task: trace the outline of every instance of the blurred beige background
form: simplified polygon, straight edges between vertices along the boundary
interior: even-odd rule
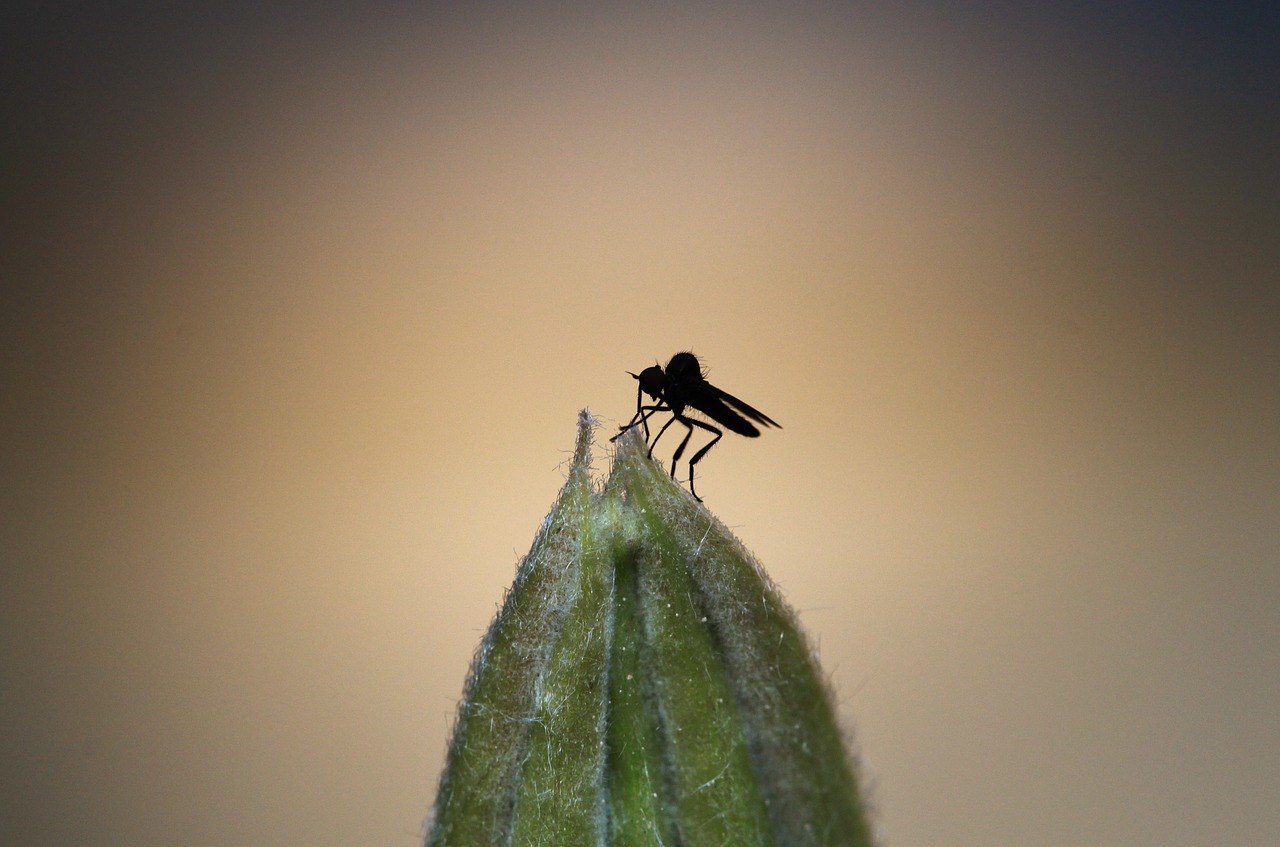
[[[582,406],[614,425],[634,411],[633,371],[692,348],[719,384],[783,423],[757,442],[727,436],[700,466],[699,493],[760,557],[803,615],[864,754],[884,843],[893,847],[1280,844],[1280,309],[1280,193],[1275,68],[1265,22],[1176,4],[1095,15],[1058,5],[952,7],[897,4],[653,7],[650,12],[505,4],[268,12],[141,6],[13,13],[4,51],[3,585],[0,595],[0,842],[16,845],[414,845],[429,805],[470,655],[559,488]]]

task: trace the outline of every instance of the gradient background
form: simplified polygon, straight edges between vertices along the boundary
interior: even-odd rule
[[[503,3],[192,7],[150,4],[7,10],[3,27],[3,589],[0,593],[0,843],[19,845],[415,845],[471,654],[562,481],[580,407],[614,425],[634,411],[633,371],[691,347],[719,383],[784,424],[755,442],[727,437],[700,467],[699,492],[761,558],[808,624],[862,748],[885,845],[1272,845],[1280,843],[1280,113],[1275,12],[1167,3],[1097,12],[1064,4],[652,4],[641,10]]]

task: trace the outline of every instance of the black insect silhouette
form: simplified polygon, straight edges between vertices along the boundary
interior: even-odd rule
[[[676,467],[696,427],[710,431],[714,436],[711,441],[695,453],[689,462],[689,492],[701,502],[694,488],[694,467],[723,436],[723,430],[704,421],[685,415],[686,408],[693,409],[734,432],[747,437],[759,437],[760,431],[752,420],[766,427],[781,427],[776,422],[753,407],[707,382],[698,360],[692,352],[679,352],[671,358],[665,369],[656,364],[633,376],[639,383],[637,394],[637,410],[631,421],[620,429],[624,432],[638,424],[643,427],[650,458],[657,442],[672,423],[679,420],[689,430],[672,457],[671,476],[675,478]],[[669,411],[672,415],[650,442],[647,420],[652,414]],[[644,405],[645,393],[656,402]],[[612,441],[621,436],[621,431]]]

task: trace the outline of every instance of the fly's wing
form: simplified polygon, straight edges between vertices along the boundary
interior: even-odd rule
[[[744,415],[766,426],[779,426],[775,422],[754,408],[704,381],[700,381],[696,386],[685,386],[683,390],[686,404],[734,432],[747,437],[757,437],[760,433],[759,429],[746,419]]]
[[[776,422],[755,408],[735,397],[713,386],[707,385],[716,394],[719,399],[747,417],[767,427],[782,428]]]

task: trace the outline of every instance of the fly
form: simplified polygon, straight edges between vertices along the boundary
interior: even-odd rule
[[[759,437],[760,430],[753,421],[765,427],[781,427],[776,422],[753,407],[707,382],[698,360],[692,352],[679,352],[671,358],[665,369],[656,364],[633,376],[639,383],[637,394],[637,411],[629,423],[619,429],[625,431],[640,423],[644,431],[650,458],[657,442],[672,423],[679,420],[689,430],[672,457],[671,476],[675,478],[676,466],[697,426],[714,434],[712,440],[695,453],[688,463],[690,493],[701,503],[693,484],[693,468],[723,436],[723,430],[704,421],[684,415],[686,408],[693,409],[733,432],[748,437]],[[649,442],[648,418],[655,413],[670,411],[672,416]],[[643,399],[646,394],[656,402],[646,406]],[[610,439],[616,441],[622,432]]]

